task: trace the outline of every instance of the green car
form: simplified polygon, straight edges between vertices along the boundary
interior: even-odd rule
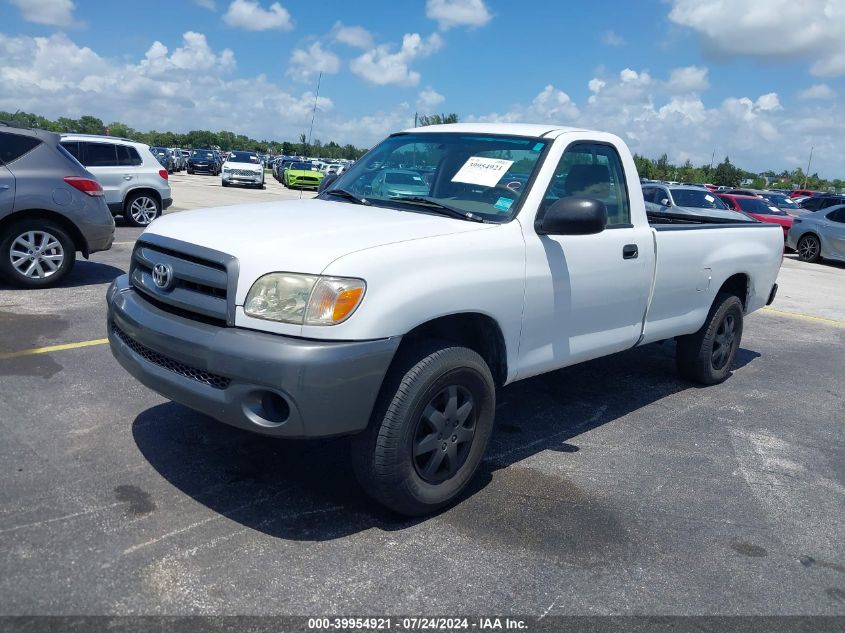
[[[317,189],[325,174],[320,171],[310,162],[294,162],[287,167],[283,173],[283,184],[289,188],[312,188]]]

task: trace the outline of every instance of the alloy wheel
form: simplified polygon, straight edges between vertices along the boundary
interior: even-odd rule
[[[711,353],[711,362],[714,369],[719,370],[723,369],[730,359],[736,338],[736,322],[735,317],[731,314],[727,314],[720,324],[715,335]]]
[[[813,259],[818,255],[819,245],[816,239],[807,235],[806,237],[802,238],[797,248],[800,258],[809,261]]]
[[[145,196],[140,196],[134,200],[130,206],[130,214],[134,221],[141,225],[147,225],[154,220],[157,214],[157,207],[156,203],[152,198]]]
[[[452,478],[464,464],[470,451],[475,432],[475,421],[476,408],[474,398],[467,388],[457,385],[449,385],[437,393],[424,408],[417,425],[413,441],[413,462],[418,475],[428,483],[437,484]]]
[[[65,259],[65,252],[59,240],[48,231],[28,231],[20,235],[12,242],[9,254],[13,268],[22,276],[33,279],[43,279],[54,275],[61,267]]]

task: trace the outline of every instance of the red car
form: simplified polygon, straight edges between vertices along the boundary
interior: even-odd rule
[[[718,196],[725,204],[730,209],[744,213],[749,216],[760,221],[777,224],[781,226],[783,230],[785,240],[789,230],[793,223],[793,217],[782,211],[763,198],[755,196],[751,196],[727,194],[718,194]]]
[[[812,196],[816,195],[821,192],[810,190],[797,189],[788,194],[790,198],[793,198],[807,196]]]

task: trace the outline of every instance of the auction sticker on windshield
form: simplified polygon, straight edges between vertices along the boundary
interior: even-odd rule
[[[495,186],[500,180],[514,162],[510,160],[471,156],[458,171],[451,180],[455,182],[473,184],[489,187]]]

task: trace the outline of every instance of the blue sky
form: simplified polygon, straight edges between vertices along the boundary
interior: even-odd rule
[[[845,130],[845,112],[841,104],[845,72],[845,0],[595,0],[591,2],[468,0],[374,0],[305,2],[298,0],[147,0],[142,3],[84,0],[0,0],[0,109],[33,111],[52,117],[92,114],[108,121],[119,120],[140,129],[227,129],[261,138],[294,139],[309,126],[317,70],[324,70],[314,137],[368,146],[392,131],[412,125],[414,112],[457,112],[462,120],[549,122],[607,129],[622,136],[634,150],[653,157],[665,152],[675,161],[709,162],[712,150],[751,170],[804,168],[811,145],[815,147],[813,169],[828,177],[845,177],[845,164],[836,142]]]

